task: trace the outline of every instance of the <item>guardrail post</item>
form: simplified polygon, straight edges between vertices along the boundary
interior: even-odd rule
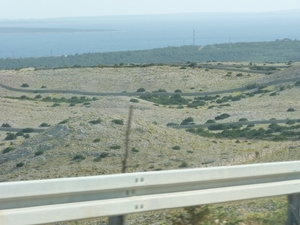
[[[287,225],[300,225],[300,194],[298,193],[296,194],[288,195],[288,218]]]
[[[125,216],[112,216],[114,217],[109,217],[108,225],[125,225]]]

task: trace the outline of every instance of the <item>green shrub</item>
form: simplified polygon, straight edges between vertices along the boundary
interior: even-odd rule
[[[92,161],[97,162],[103,161],[102,160],[102,158],[99,156],[97,157]]]
[[[177,89],[173,92],[177,93],[181,93],[183,92],[179,89]]]
[[[172,123],[167,123],[166,127],[167,126],[180,126],[178,125],[180,124],[176,123],[170,122]]]
[[[184,161],[185,162],[183,162],[177,167],[182,168],[188,167],[188,163]]]
[[[34,132],[34,129],[32,128],[26,128],[21,130],[23,131],[21,132],[26,133],[30,133]]]
[[[16,133],[16,136],[23,136],[25,134],[21,131],[20,131]]]
[[[100,138],[97,138],[92,141],[95,143],[96,143],[100,142]]]
[[[274,92],[269,95],[271,96],[276,96],[276,94],[278,93]]]
[[[30,135],[29,134],[25,134],[22,136],[26,139],[30,138]]]
[[[7,135],[5,139],[3,140],[13,140],[17,139],[17,135],[12,133],[7,133]]]
[[[44,85],[42,85],[41,88],[46,88],[46,86]]]
[[[112,120],[112,122],[118,125],[124,125],[124,124],[123,120],[119,119],[116,119]]]
[[[130,99],[130,102],[137,103],[140,101],[137,99]]]
[[[131,150],[133,153],[138,153],[139,151],[139,150],[133,147]]]
[[[116,149],[121,149],[121,146],[119,145],[113,145],[109,147],[111,148],[109,149],[113,149],[118,150]]]
[[[295,124],[297,122],[294,120],[288,120],[286,123],[286,124],[291,125]]]
[[[221,116],[217,116],[216,115],[215,120],[220,120],[225,119],[230,117],[230,115],[225,113],[223,114],[219,115]]]
[[[105,158],[110,154],[107,152],[102,152],[99,157],[101,158]]]
[[[294,108],[290,108],[286,111],[289,112],[294,112],[296,110]]]
[[[80,161],[86,159],[86,157],[80,154],[78,154],[74,156],[72,160]]]
[[[144,92],[147,91],[143,88],[140,88],[136,91],[139,92]]]
[[[7,123],[4,123],[0,126],[3,127],[10,127],[12,126]]]
[[[42,123],[38,126],[41,127],[49,127],[52,126],[46,123]]]
[[[103,121],[99,118],[98,119],[89,121],[89,123],[94,124],[92,125],[99,124]]]
[[[58,123],[59,124],[65,124],[69,122],[69,120],[67,119],[64,120]]]
[[[206,124],[215,123],[216,123],[215,120],[212,120],[210,119],[206,121]]]
[[[20,167],[24,166],[24,163],[22,162],[19,163],[18,164],[17,162],[16,167]]]
[[[34,156],[39,156],[43,154],[45,152],[41,150],[40,150],[36,152],[35,152]]]
[[[50,107],[56,107],[61,106],[59,103],[55,103]]]
[[[238,73],[237,75],[236,73],[236,77],[240,77],[244,75],[242,73]]]
[[[193,123],[194,119],[191,117],[189,117],[185,119],[181,122],[180,126],[181,125],[191,125],[195,123]]]
[[[296,87],[300,87],[300,81],[298,81],[293,85]]]
[[[173,146],[172,149],[175,150],[180,150],[181,149],[180,146],[176,145],[178,146]]]
[[[248,121],[248,119],[246,118],[241,118],[240,117],[239,122]]]
[[[42,98],[43,97],[39,94],[40,95],[36,95],[35,98],[38,99]]]
[[[12,147],[8,147],[4,149],[2,153],[3,154],[7,153],[16,149]]]
[[[26,83],[24,83],[20,86],[23,87],[28,87],[30,86]]]

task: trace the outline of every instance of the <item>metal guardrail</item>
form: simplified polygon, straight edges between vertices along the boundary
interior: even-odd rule
[[[292,195],[300,192],[300,160],[291,162],[286,162],[259,164],[192,169],[119,174],[72,178],[68,178],[0,183],[0,225],[7,225],[44,224],[54,222],[75,220],[98,217],[122,215],[155,210],[225,202],[239,200],[285,195]]]

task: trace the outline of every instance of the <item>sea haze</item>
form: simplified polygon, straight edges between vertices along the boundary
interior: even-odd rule
[[[48,56],[71,55],[84,53],[122,51],[151,49],[172,46],[192,45],[193,44],[200,45],[217,44],[215,43],[270,41],[287,38],[300,40],[300,10],[270,13],[245,14],[235,13],[226,13],[175,14],[165,15],[127,16],[113,16],[82,18],[70,18],[39,20],[6,20],[0,21],[0,58],[39,57]]]

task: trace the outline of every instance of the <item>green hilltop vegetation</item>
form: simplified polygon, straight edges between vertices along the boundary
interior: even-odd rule
[[[193,62],[218,61],[227,61],[240,62],[244,61],[257,62],[279,62],[300,61],[300,41],[296,40],[284,39],[268,42],[230,43],[218,44],[203,46],[192,46],[170,47],[147,50],[101,53],[91,53],[51,57],[29,58],[10,58],[0,59],[0,69],[17,69],[30,67],[39,68],[81,67],[102,66],[125,65],[160,63],[178,63],[190,61]]]

